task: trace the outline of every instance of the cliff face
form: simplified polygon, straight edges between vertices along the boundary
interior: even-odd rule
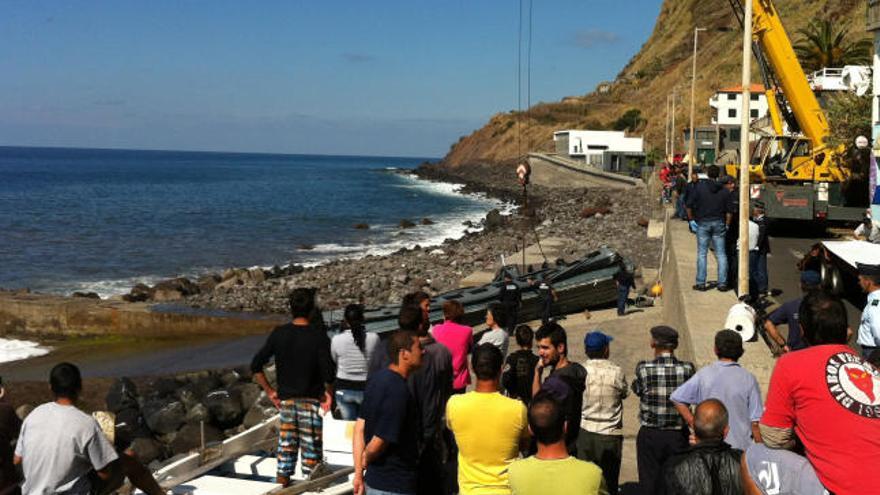
[[[676,115],[679,133],[687,124],[689,115],[693,27],[698,26],[711,29],[700,35],[696,99],[697,125],[706,125],[712,120],[708,101],[718,88],[739,84],[741,67],[741,29],[727,0],[664,0],[653,32],[642,48],[629,62],[605,91],[570,97],[554,103],[541,103],[531,108],[530,116],[514,112],[497,114],[483,127],[454,144],[443,162],[447,167],[455,168],[472,164],[509,164],[528,151],[552,151],[554,131],[570,128],[607,128],[629,109],[639,109],[644,121],[637,134],[645,136],[647,149],[664,149],[664,143],[667,96],[677,87],[679,95]],[[790,37],[794,40],[798,39],[797,30],[807,25],[811,19],[828,17],[851,25],[851,35],[864,33],[866,0],[775,0],[776,4]],[[752,81],[760,82],[756,67]],[[712,31],[718,28],[733,28],[728,32]]]

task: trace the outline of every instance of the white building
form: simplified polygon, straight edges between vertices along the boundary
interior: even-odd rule
[[[741,113],[742,109],[742,86],[740,86],[720,89],[710,100],[710,105],[715,111],[712,121],[712,125],[719,125],[721,126],[730,125],[740,126],[742,119]],[[763,85],[757,84],[753,84],[751,88],[750,117],[752,121],[765,117],[768,113],[769,109],[765,93],[765,89]]]
[[[619,131],[562,130],[554,133],[555,148],[557,153],[567,155],[574,158],[582,158],[588,164],[602,167],[605,163],[606,154],[644,154],[643,138],[626,137],[625,132]]]

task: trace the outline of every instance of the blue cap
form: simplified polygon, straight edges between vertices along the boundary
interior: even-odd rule
[[[817,286],[821,285],[821,276],[819,272],[811,270],[807,270],[802,272],[800,278],[801,284],[809,286]]]
[[[584,343],[585,347],[588,352],[599,351],[605,348],[613,339],[613,338],[599,331],[595,331],[593,332],[587,333],[584,339]]]

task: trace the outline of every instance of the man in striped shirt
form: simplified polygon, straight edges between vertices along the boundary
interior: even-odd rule
[[[579,459],[596,463],[602,470],[606,485],[611,494],[617,494],[623,442],[622,429],[623,401],[628,395],[627,381],[621,367],[609,360],[610,352],[609,345],[613,338],[599,331],[587,333],[584,340],[585,350],[588,360],[583,364],[587,371],[586,388],[583,395],[582,416],[580,426],[581,430],[577,442],[577,455]]]
[[[655,360],[638,362],[632,387],[633,392],[640,397],[640,410],[639,415],[641,426],[637,438],[637,460],[641,493],[652,494],[660,492],[661,469],[665,461],[671,456],[688,448],[688,431],[684,421],[670,400],[671,393],[695,374],[695,366],[691,363],[678,360],[674,355],[679,339],[677,331],[667,326],[656,326],[651,329],[651,346],[654,350]]]

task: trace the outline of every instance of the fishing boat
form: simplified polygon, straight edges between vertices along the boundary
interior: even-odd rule
[[[353,422],[336,420],[328,413],[323,420],[323,451],[327,468],[326,473],[313,479],[308,479],[302,475],[299,462],[291,486],[283,487],[275,482],[277,462],[275,454],[275,447],[278,441],[279,415],[275,416],[218,444],[205,446],[189,454],[170,461],[153,473],[161,487],[169,493],[177,495],[304,495],[308,494],[341,495],[352,493],[353,464],[352,449]]]
[[[556,266],[546,267],[523,274],[516,266],[505,266],[500,269],[491,283],[477,287],[457,289],[433,297],[429,311],[431,322],[443,322],[442,306],[448,300],[458,300],[464,307],[463,324],[472,326],[483,322],[489,304],[498,301],[505,274],[510,275],[523,294],[518,317],[519,321],[529,321],[541,318],[541,302],[537,286],[543,281],[550,282],[559,297],[553,304],[554,314],[569,314],[614,303],[618,297],[614,278],[623,266],[632,273],[633,265],[618,253],[607,247],[602,247],[571,263],[558,262]],[[367,331],[383,333],[396,330],[400,305],[391,305],[367,310],[365,314]]]

